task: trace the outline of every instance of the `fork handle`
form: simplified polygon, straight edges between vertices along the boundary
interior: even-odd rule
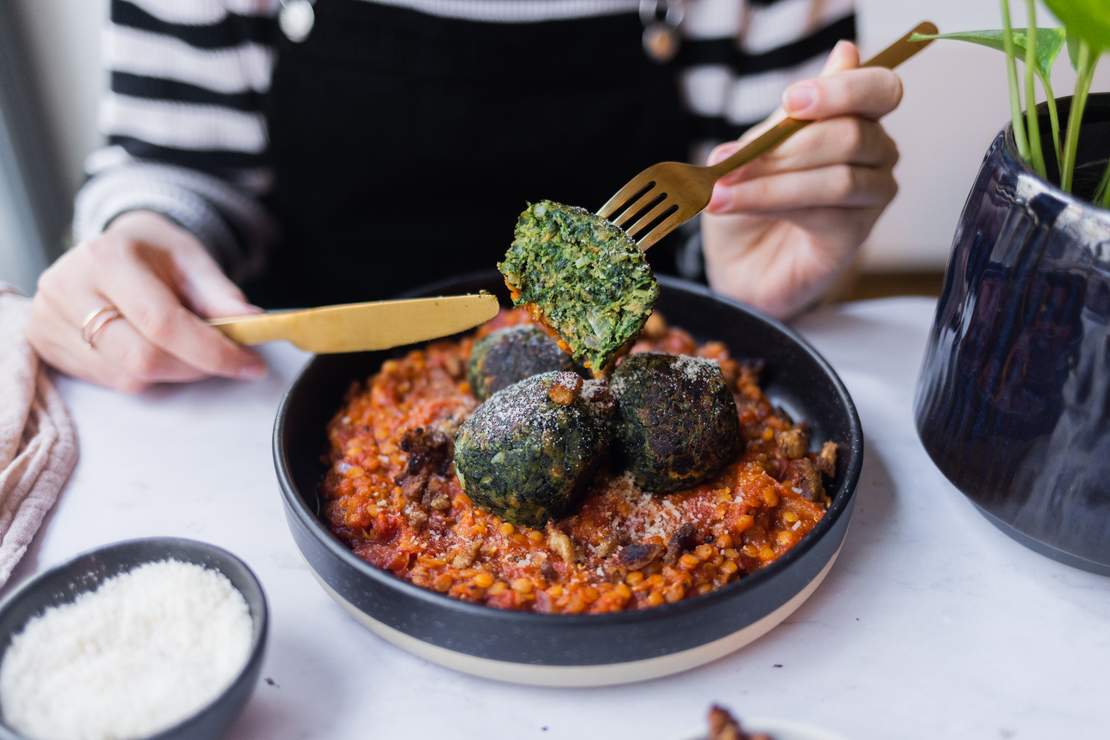
[[[775,148],[791,136],[815,121],[795,119],[787,117],[726,159],[709,168],[715,180]],[[919,52],[932,41],[909,41],[914,34],[934,35],[939,31],[934,23],[926,21],[920,23],[910,31],[874,56],[862,63],[860,67],[877,67],[893,69]]]

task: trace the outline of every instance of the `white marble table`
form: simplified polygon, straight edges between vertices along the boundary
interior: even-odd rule
[[[1110,580],[1065,567],[1024,549],[990,526],[935,469],[919,444],[910,418],[913,390],[933,303],[922,299],[892,299],[827,309],[802,321],[800,327],[837,369],[858,404],[868,443],[855,514],[841,558],[814,597],[772,633],[738,653],[688,673],[639,685],[589,690],[554,690],[505,685],[457,674],[411,657],[364,630],[327,597],[306,569],[286,528],[270,455],[270,432],[277,400],[305,357],[284,347],[268,352],[273,374],[261,383],[220,382],[158,390],[134,399],[64,379],[60,386],[79,426],[82,460],[13,584],[95,545],[147,535],[178,535],[209,541],[236,552],[256,570],[271,600],[272,628],[264,677],[232,737],[277,740],[300,738],[625,738],[678,740],[700,725],[708,703],[718,700],[749,716],[794,717],[857,738],[1110,738]]]

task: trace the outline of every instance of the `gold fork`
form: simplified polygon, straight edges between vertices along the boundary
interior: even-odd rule
[[[642,171],[617,191],[599,211],[598,215],[622,226],[644,251],[703,210],[709,202],[715,181],[772,149],[814,121],[794,119],[787,117],[726,159],[712,166],[699,166],[676,162],[657,163]],[[929,42],[910,42],[912,34],[935,34],[939,31],[932,22],[923,22],[860,66],[892,69],[922,50]]]

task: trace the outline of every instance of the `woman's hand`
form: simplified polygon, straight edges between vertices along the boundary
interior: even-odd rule
[[[152,212],[131,212],[118,217],[104,233],[71,249],[40,277],[26,336],[45,361],[66,373],[127,392],[137,392],[154,383],[193,381],[212,375],[240,378],[261,378],[266,369],[260,357],[229,340],[201,319],[259,311],[222,272],[201,244],[191,234]],[[91,347],[82,339],[82,324],[90,313],[106,306],[115,306],[122,316],[103,325]]]
[[[817,120],[768,154],[719,180],[701,222],[708,279],[715,290],[755,305],[778,317],[790,316],[821,296],[848,267],[878,218],[898,191],[892,170],[898,159],[897,147],[877,120],[897,107],[903,94],[899,78],[890,70],[875,68],[857,69],[860,61],[856,45],[842,41],[833,51],[820,78],[793,84],[783,95],[783,112],[795,118]],[[720,145],[709,155],[710,164],[723,160],[782,117],[780,112],[738,141]]]

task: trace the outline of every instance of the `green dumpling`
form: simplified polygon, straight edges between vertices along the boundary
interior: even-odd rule
[[[570,357],[542,330],[533,326],[515,326],[494,331],[474,344],[468,364],[468,381],[475,396],[481,400],[487,399],[490,395],[523,379],[540,373],[558,370],[572,370],[574,366]]]
[[[739,420],[734,398],[716,362],[696,357],[655,353],[636,353],[626,357],[612,374],[611,390],[617,404],[615,434],[622,458],[638,485],[652,492],[668,492],[685,489],[712,478],[734,459],[741,443]]]
[[[605,387],[595,381],[585,381],[573,372],[555,371],[529,377],[491,395],[461,426],[455,440],[455,469],[464,489],[475,504],[515,524],[536,527],[570,512],[607,451],[613,402]]]

